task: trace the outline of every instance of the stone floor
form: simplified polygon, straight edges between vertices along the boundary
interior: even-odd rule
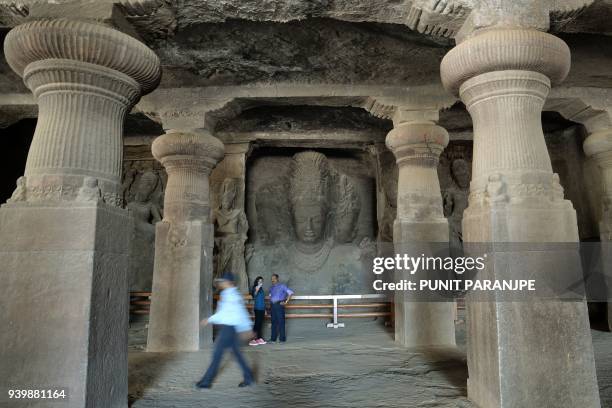
[[[465,340],[463,324],[457,327],[459,349],[421,352],[399,348],[392,342],[392,334],[377,322],[349,321],[344,329],[327,329],[321,322],[301,321],[288,328],[289,340],[286,344],[275,344],[245,348],[245,353],[255,370],[258,386],[244,389],[236,388],[242,377],[236,363],[227,355],[212,390],[195,390],[193,384],[198,380],[210,360],[210,351],[162,354],[142,352],[146,331],[142,324],[133,325],[130,333],[129,388],[131,406],[151,408],[223,407],[276,408],[291,406],[300,407],[423,407],[450,408],[473,407],[466,398],[467,369],[463,347]],[[593,331],[602,406],[612,408],[612,333]]]

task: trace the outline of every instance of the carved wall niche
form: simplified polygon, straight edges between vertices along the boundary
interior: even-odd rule
[[[374,241],[376,232],[375,209],[375,179],[369,162],[365,156],[344,151],[289,149],[271,149],[258,153],[247,165],[247,214],[250,226],[249,241],[248,273],[251,280],[260,275],[268,281],[272,273],[277,273],[296,290],[304,294],[362,293],[371,291],[372,274],[367,259],[375,253]]]

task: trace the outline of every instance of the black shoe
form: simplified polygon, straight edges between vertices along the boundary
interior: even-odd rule
[[[244,381],[242,382],[237,386],[241,388],[250,386],[254,385],[254,382],[246,382]]]
[[[209,389],[213,386],[210,384],[206,384],[199,382],[195,384],[195,387],[198,389]]]

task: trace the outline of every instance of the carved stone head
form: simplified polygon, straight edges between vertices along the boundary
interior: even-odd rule
[[[142,175],[138,181],[135,188],[135,201],[140,202],[147,202],[150,198],[157,185],[158,181],[156,174],[150,171],[145,171]]]
[[[456,183],[461,189],[465,189],[469,187],[470,179],[470,173],[469,164],[466,160],[462,159],[454,159],[451,165],[451,173],[453,178]]]
[[[90,189],[93,189],[97,187],[98,185],[98,181],[96,178],[92,177],[85,177],[84,180],[84,187],[86,187]]]
[[[288,238],[291,227],[287,201],[286,192],[283,185],[275,184],[271,183],[262,187],[256,194],[255,202],[258,219],[262,233],[262,238],[266,243],[271,244],[282,242]]]
[[[304,243],[318,243],[324,238],[329,207],[329,168],[327,160],[323,154],[313,151],[299,152],[293,156],[289,195],[292,209],[292,218],[297,239]]]

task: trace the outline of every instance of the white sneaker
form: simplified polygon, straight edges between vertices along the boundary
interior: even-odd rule
[[[256,346],[260,344],[257,340],[252,340],[249,342],[249,346]]]

